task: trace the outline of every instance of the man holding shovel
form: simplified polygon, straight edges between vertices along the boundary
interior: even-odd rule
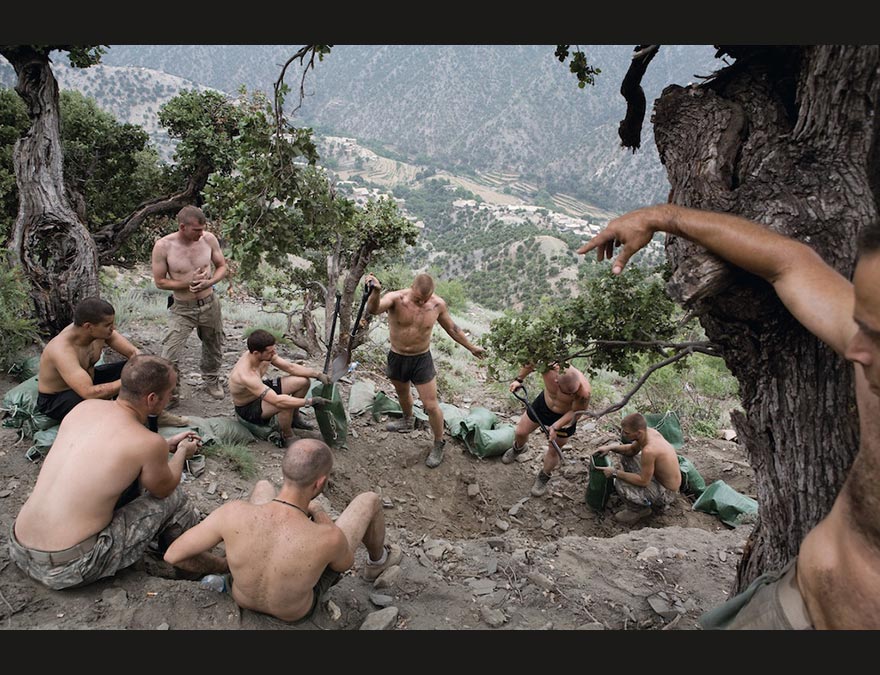
[[[558,439],[563,441],[575,433],[577,417],[576,413],[587,409],[591,395],[591,386],[584,374],[572,365],[562,371],[557,363],[543,372],[544,389],[527,408],[516,425],[514,445],[502,455],[502,463],[511,464],[518,455],[525,451],[529,435],[540,426],[545,427],[548,437],[548,447],[543,460],[543,464],[530,491],[532,496],[544,496],[552,471],[559,465],[561,458],[555,445]],[[522,367],[510,386],[511,394],[523,387],[524,380],[534,369],[534,365],[528,364]]]
[[[389,431],[408,432],[414,430],[413,404],[410,383],[415,386],[428,416],[434,439],[433,447],[425,462],[429,468],[435,468],[442,462],[445,443],[443,436],[444,417],[437,398],[436,373],[430,349],[430,342],[434,324],[439,323],[452,339],[466,348],[477,358],[483,358],[486,350],[471,343],[461,328],[454,323],[444,299],[434,293],[434,281],[429,274],[417,274],[410,288],[386,293],[380,298],[381,283],[371,274],[367,274],[365,282],[371,289],[366,309],[373,315],[388,312],[389,336],[391,347],[388,355],[386,373],[395,388],[403,413],[402,418],[387,425]]]

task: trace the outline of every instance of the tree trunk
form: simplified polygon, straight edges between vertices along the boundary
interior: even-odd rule
[[[68,200],[63,180],[58,87],[51,70],[48,55],[26,46],[3,48],[2,54],[13,66],[18,78],[16,90],[25,102],[32,125],[27,134],[15,144],[13,158],[19,195],[19,209],[13,232],[9,255],[13,264],[20,264],[30,284],[30,295],[34,303],[36,319],[44,335],[54,335],[71,322],[74,307],[81,299],[99,294],[96,246],[85,225],[80,221]]]
[[[698,86],[668,87],[657,101],[653,118],[657,147],[670,179],[672,203],[743,215],[808,244],[845,277],[850,278],[855,264],[855,240],[862,226],[878,217],[876,183],[877,132],[874,111],[878,103],[880,54],[878,47],[820,45],[807,47],[758,47],[724,48],[738,60],[711,80]],[[806,533],[828,513],[858,450],[858,426],[851,365],[799,325],[779,301],[771,285],[724,262],[688,241],[668,236],[667,249],[674,272],[667,289],[676,300],[696,310],[709,338],[720,346],[727,365],[739,382],[743,411],[731,415],[740,440],[746,447],[756,476],[760,516],[738,569],[737,592],[765,570],[777,569],[796,554]]]

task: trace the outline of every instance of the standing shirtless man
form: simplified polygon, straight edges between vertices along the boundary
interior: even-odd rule
[[[225,395],[218,377],[222,361],[223,333],[221,309],[219,300],[212,287],[227,276],[228,268],[217,238],[213,233],[206,231],[206,217],[200,208],[190,205],[182,208],[177,215],[179,230],[157,240],[152,251],[152,272],[155,285],[160,289],[173,291],[173,301],[169,309],[169,331],[164,339],[162,356],[179,368],[179,357],[194,327],[202,343],[201,370],[204,384],[210,396],[220,401]],[[168,407],[175,407],[179,401],[179,389],[176,388]]]
[[[429,274],[417,274],[410,288],[386,293],[380,298],[381,285],[374,275],[367,273],[365,283],[372,286],[366,309],[373,315],[388,312],[389,337],[391,346],[387,359],[386,373],[395,388],[403,413],[403,419],[388,424],[388,431],[408,432],[414,429],[413,404],[410,382],[415,386],[428,416],[434,439],[433,447],[425,462],[429,468],[435,468],[442,462],[445,443],[443,436],[444,417],[437,398],[436,373],[430,349],[430,342],[434,324],[439,323],[452,339],[466,348],[477,358],[483,358],[486,350],[471,343],[462,329],[455,324],[443,299],[434,293],[434,281]]]
[[[571,437],[576,432],[577,412],[587,410],[591,396],[591,386],[585,375],[572,365],[562,371],[557,363],[543,371],[544,390],[532,401],[532,410],[526,410],[516,425],[514,443],[502,456],[502,463],[510,464],[525,450],[529,435],[539,427],[539,421],[548,428],[548,446],[543,459],[542,467],[535,479],[530,492],[533,496],[544,496],[553,471],[562,461],[553,444]],[[525,364],[508,387],[511,393],[522,387],[524,380],[534,369],[533,365]]]

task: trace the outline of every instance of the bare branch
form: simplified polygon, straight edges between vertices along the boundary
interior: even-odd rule
[[[287,69],[295,60],[299,60],[301,66],[304,64],[306,56],[310,54],[308,62],[304,66],[300,83],[300,99],[298,105],[290,112],[295,113],[301,106],[305,96],[304,85],[306,75],[309,70],[314,68],[315,60],[318,50],[318,45],[306,45],[301,48],[292,56],[287,61],[283,66],[279,77],[274,84],[274,108],[276,123],[276,132],[282,135],[284,127],[283,95],[284,79]]]
[[[637,45],[634,50],[631,63],[621,85],[620,92],[627,102],[627,111],[624,119],[620,122],[618,132],[622,147],[631,148],[634,153],[640,146],[640,136],[646,108],[646,98],[640,83],[649,64],[659,50],[660,45]]]
[[[585,410],[575,412],[574,421],[583,416],[589,417],[593,419],[598,419],[625,406],[636,392],[643,386],[653,372],[684,358],[696,352],[717,356],[713,351],[714,347],[707,347],[699,346],[707,343],[691,343],[691,344],[673,355],[652,365],[639,379],[633,389],[626,394],[620,401],[597,413]]]

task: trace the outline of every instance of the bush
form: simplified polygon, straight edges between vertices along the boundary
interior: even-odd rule
[[[5,371],[18,360],[20,353],[37,339],[37,329],[35,321],[31,318],[32,310],[26,283],[18,267],[3,265],[0,269],[0,363]]]

